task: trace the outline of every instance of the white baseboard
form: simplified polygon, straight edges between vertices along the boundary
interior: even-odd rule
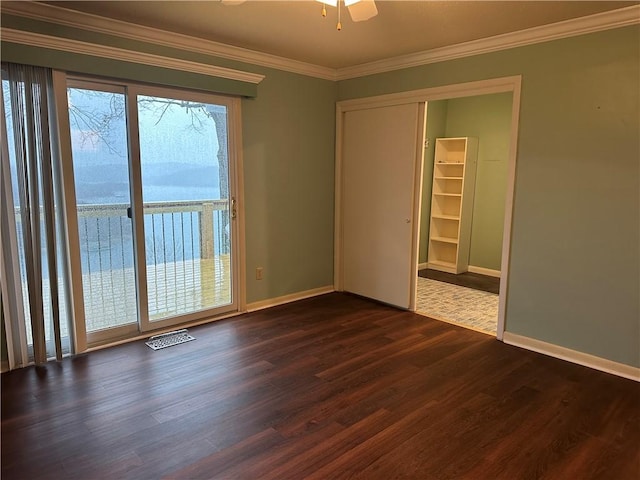
[[[616,362],[589,354],[577,351],[531,338],[508,332],[504,332],[503,339],[504,343],[540,353],[598,370],[615,375],[640,382],[640,368]]]
[[[500,278],[501,274],[501,270],[495,270],[482,267],[473,266],[469,265],[468,267],[468,271],[472,273],[476,273],[489,276],[496,277]]]
[[[300,300],[334,292],[335,290],[333,285],[332,285],[286,295],[256,302],[253,302],[246,305],[246,311],[251,312]]]
[[[428,268],[428,262],[424,262],[426,263],[419,263],[418,266],[418,270],[422,270]]]

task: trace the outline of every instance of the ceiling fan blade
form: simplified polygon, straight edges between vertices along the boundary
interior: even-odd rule
[[[220,2],[224,5],[238,5],[244,3],[245,3],[246,0],[220,0]]]
[[[351,17],[354,22],[358,22],[367,20],[377,15],[378,11],[374,0],[360,0],[359,2],[348,5],[348,9]]]

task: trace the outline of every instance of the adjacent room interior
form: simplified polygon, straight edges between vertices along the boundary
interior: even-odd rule
[[[426,138],[423,167],[422,204],[420,226],[420,240],[417,312],[495,336],[497,328],[499,291],[507,181],[509,146],[511,140],[512,110],[512,93],[507,92],[495,94],[427,102]],[[446,167],[442,165],[434,172],[437,143],[447,141],[438,139],[475,138],[474,170],[464,175],[472,175],[473,190],[464,194],[472,198],[464,212],[468,239],[461,243],[458,235],[462,228],[458,204],[454,205],[456,214],[453,219],[443,211],[447,199],[462,192],[461,166]],[[429,248],[448,248],[455,240],[457,248],[464,249],[464,267],[440,266],[436,263],[429,264]],[[430,242],[430,226],[435,222],[448,236]],[[432,207],[432,199],[442,204],[442,208]],[[433,184],[438,189],[434,198]],[[440,214],[430,218],[436,211]]]

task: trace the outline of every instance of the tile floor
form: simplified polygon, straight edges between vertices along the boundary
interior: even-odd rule
[[[418,276],[417,312],[438,320],[442,320],[491,335],[496,335],[498,312],[498,295],[469,288],[424,278]]]

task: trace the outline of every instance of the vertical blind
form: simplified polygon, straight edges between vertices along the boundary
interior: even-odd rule
[[[3,186],[2,213],[3,219],[2,242],[5,247],[2,251],[3,313],[7,338],[9,368],[19,367],[32,360],[36,363],[42,363],[53,357],[59,360],[70,348],[69,336],[72,331],[69,324],[63,268],[63,236],[59,234],[62,215],[60,203],[55,200],[60,187],[54,100],[51,69],[7,63],[2,65],[3,95],[2,164]]]

